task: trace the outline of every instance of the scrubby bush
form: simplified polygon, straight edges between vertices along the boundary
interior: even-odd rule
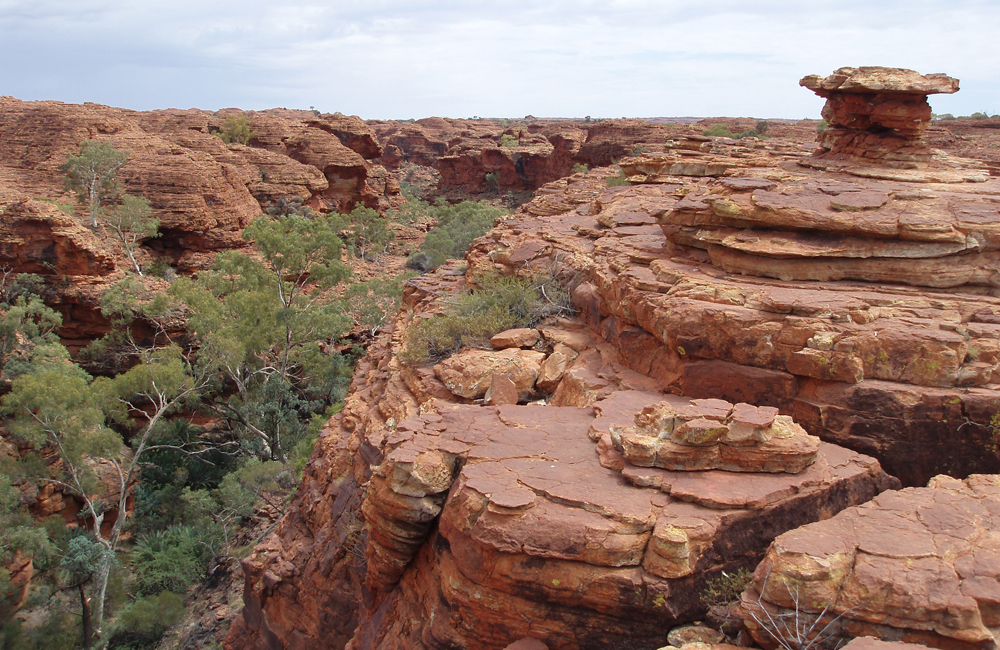
[[[630,185],[623,171],[620,171],[618,176],[607,177],[606,182],[607,187],[612,187],[625,186]]]
[[[822,133],[826,131],[829,127],[829,123],[824,119],[820,120],[816,127],[817,133]]]
[[[755,129],[760,135],[765,135],[769,129],[769,122],[766,120],[758,120],[756,124]]]
[[[483,201],[477,202],[465,201],[455,205],[442,205],[434,207],[433,212],[438,224],[428,232],[418,252],[410,255],[406,263],[408,268],[425,272],[442,264],[448,259],[456,259],[464,257],[472,241],[492,228],[496,220],[507,215],[507,211]]]
[[[517,327],[532,327],[547,316],[571,311],[569,294],[559,287],[551,277],[525,278],[493,275],[477,279],[477,288],[456,298],[449,304],[446,315],[420,320],[407,329],[406,350],[401,358],[408,363],[421,363],[446,357],[464,347],[489,347],[490,337],[501,331]]]
[[[269,215],[275,217],[279,217],[291,215],[295,215],[311,219],[316,218],[317,214],[311,207],[304,205],[302,196],[294,196],[292,197],[281,197],[276,201],[269,204],[265,211]]]
[[[143,650],[155,648],[166,630],[179,622],[183,617],[185,609],[182,596],[165,591],[155,596],[139,599],[123,611],[117,626],[108,643],[109,650]]]
[[[216,134],[227,144],[235,143],[247,145],[251,139],[257,135],[255,131],[251,130],[249,119],[244,115],[236,115],[232,114],[225,117],[221,128]]]
[[[516,147],[520,146],[520,142],[515,136],[508,134],[504,134],[500,136],[499,147]]]
[[[707,606],[721,606],[729,604],[738,600],[743,591],[751,584],[753,573],[742,567],[731,573],[723,571],[718,577],[708,580],[700,596],[701,602]]]
[[[715,137],[723,137],[735,139],[739,139],[747,137],[760,137],[761,133],[758,129],[752,128],[734,134],[726,124],[717,124],[707,129],[703,130],[702,134],[706,136]],[[764,122],[765,126],[768,123]]]
[[[589,171],[589,167],[583,163],[577,163],[572,166],[571,173],[575,174],[578,173],[586,173]]]

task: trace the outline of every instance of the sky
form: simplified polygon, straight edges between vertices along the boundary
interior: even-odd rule
[[[965,115],[977,112],[1000,113],[1000,0],[742,0],[547,0],[538,3],[521,0],[330,0],[323,2],[272,0],[0,0],[0,94],[27,100],[91,102],[141,110],[164,108],[299,108],[358,115],[366,119],[446,117],[585,117],[724,116],[770,118],[818,118],[823,101],[797,84],[805,74],[828,74],[843,66],[879,65],[910,68],[923,73],[943,72],[962,80],[959,94],[930,96],[934,112]]]

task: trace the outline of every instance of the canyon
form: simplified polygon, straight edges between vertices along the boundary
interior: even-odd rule
[[[548,648],[660,647],[671,629],[705,615],[698,597],[713,578],[764,562],[738,613],[758,644],[774,647],[774,629],[761,629],[761,611],[843,621],[824,641],[868,635],[945,647],[996,648],[997,565],[989,560],[997,506],[994,475],[999,471],[992,420],[1000,405],[996,378],[998,182],[987,164],[921,145],[931,115],[916,110],[916,125],[898,135],[879,127],[821,137],[820,149],[803,140],[711,138],[666,127],[648,151],[618,161],[627,184],[609,187],[614,168],[598,168],[547,182],[516,213],[474,244],[464,265],[453,264],[411,281],[400,314],[358,368],[347,404],[323,432],[288,516],[246,562],[245,609],[226,637],[228,648],[498,648],[541,642]],[[489,273],[522,277],[552,276],[571,292],[576,315],[496,337],[490,350],[467,350],[435,365],[401,362],[408,326],[441,311],[447,300]],[[929,541],[911,550],[907,531],[832,541],[854,514],[912,509],[913,535]],[[880,557],[946,566],[921,570],[886,597],[845,595],[892,582],[898,571]],[[966,498],[973,520],[930,514],[922,489]],[[840,69],[841,78],[883,74],[918,98],[937,87],[896,70]],[[959,601],[939,601],[935,571],[959,571],[963,595]],[[970,539],[954,561],[938,540]],[[851,124],[852,98],[837,105],[839,125]],[[878,93],[858,82],[863,103],[879,103]],[[787,594],[796,580],[807,580],[792,602]],[[867,531],[888,526],[866,518]],[[921,607],[911,618],[894,612]]]
[[[164,233],[141,252],[189,275],[207,267],[216,251],[242,247],[241,228],[279,198],[297,197],[316,210],[348,210],[358,202],[384,212],[400,205],[406,168],[438,173],[437,195],[453,198],[523,192],[525,203],[473,244],[466,257],[408,281],[401,308],[359,361],[344,408],[325,425],[286,514],[244,561],[244,604],[225,636],[226,649],[660,648],[673,628],[708,618],[702,594],[723,575],[756,571],[745,593],[723,611],[732,642],[776,647],[775,621],[798,615],[823,630],[822,645],[885,646],[864,636],[943,648],[993,650],[1000,640],[1000,488],[995,417],[1000,411],[1000,170],[986,143],[996,136],[991,120],[932,122],[926,94],[958,90],[955,78],[864,66],[804,77],[800,83],[828,100],[822,115],[831,127],[817,136],[816,122],[770,124],[767,138],[703,136],[712,123],[752,128],[753,121],[722,119],[695,125],[628,120],[495,122],[438,118],[396,123],[281,109],[247,113],[254,135],[246,145],[225,143],[215,135],[229,111],[137,111],[0,98],[0,257],[16,271],[42,274],[53,288],[48,300],[65,318],[60,335],[72,350],[107,331],[99,298],[129,267],[61,204],[73,200],[61,185],[60,165],[82,139],[107,140],[133,153],[121,176],[127,191],[150,197]],[[550,279],[571,297],[571,309],[526,328],[497,333],[488,346],[425,362],[406,361],[408,331],[490,276]],[[35,507],[66,510],[58,495],[44,494]]]

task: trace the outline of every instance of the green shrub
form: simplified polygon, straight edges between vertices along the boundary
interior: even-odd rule
[[[758,120],[756,124],[755,130],[761,135],[765,135],[769,129],[769,122],[766,120]]]
[[[214,555],[215,551],[211,544],[205,544],[193,528],[185,526],[172,526],[166,530],[156,531],[140,537],[131,553],[132,569],[135,577],[134,586],[136,592],[146,597],[164,591],[184,593],[189,586],[203,575],[208,561]]]
[[[492,192],[495,192],[499,191],[498,177],[496,172],[487,172],[484,177],[488,190]]]
[[[705,587],[700,596],[701,602],[707,606],[719,606],[731,603],[739,599],[741,593],[750,585],[754,574],[742,567],[731,573],[722,572],[718,577],[708,580]]]
[[[717,124],[707,129],[703,130],[702,134],[706,136],[715,137],[723,137],[735,139],[739,139],[747,137],[762,137],[762,132],[757,128],[751,128],[734,134],[726,124]],[[769,126],[766,121],[758,121],[758,127],[763,123],[765,132]]]
[[[607,187],[611,187],[624,186],[630,185],[623,171],[620,171],[618,176],[607,177],[606,182]]]
[[[483,235],[494,226],[496,220],[507,215],[507,211],[484,201],[477,202],[465,201],[455,205],[435,205],[432,210],[438,224],[428,232],[418,252],[409,256],[406,263],[407,267],[418,271],[425,272],[442,264],[448,259],[458,259],[464,257],[473,240]]]
[[[707,129],[703,130],[702,135],[713,137],[725,137],[732,138],[736,135],[732,133],[727,125],[723,124],[717,124]]]
[[[817,124],[816,129],[817,133],[822,133],[826,131],[829,127],[828,122],[824,119]]]
[[[249,119],[244,115],[234,115],[232,114],[225,117],[221,129],[216,133],[225,143],[236,143],[246,145],[253,138],[257,135],[255,131],[251,130]]]
[[[648,150],[641,144],[636,144],[633,148],[631,152],[631,156],[640,156]]]
[[[477,279],[478,287],[471,292],[458,296],[449,304],[446,315],[419,320],[408,328],[406,336],[406,350],[402,356],[404,362],[416,364],[444,358],[464,347],[489,347],[490,337],[501,331],[517,327],[531,327],[550,315],[571,311],[569,295],[549,277],[530,278],[506,277],[495,275]]]
[[[574,174],[581,173],[585,174],[590,170],[587,164],[582,163],[574,164],[570,172]]]
[[[499,147],[516,147],[520,146],[520,142],[515,136],[508,134],[504,134],[500,136]]]
[[[155,648],[166,630],[181,621],[185,612],[183,597],[165,590],[157,595],[137,600],[122,613],[117,626],[108,643],[109,650],[142,650]]]
[[[342,216],[349,224],[343,238],[346,245],[356,256],[366,261],[375,260],[379,254],[387,251],[389,244],[395,239],[395,233],[388,228],[388,220],[384,218],[374,209],[366,207],[362,203],[357,203],[354,209],[348,214]]]

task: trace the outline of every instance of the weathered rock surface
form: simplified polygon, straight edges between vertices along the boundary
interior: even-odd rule
[[[255,136],[248,146],[224,143],[217,135],[225,115],[191,109],[139,112],[91,104],[75,105],[56,102],[27,102],[0,96],[0,253],[13,273],[39,273],[55,288],[48,300],[64,316],[61,338],[73,350],[106,333],[110,323],[100,314],[99,297],[105,288],[122,277],[115,260],[122,257],[107,240],[83,226],[83,220],[59,209],[58,204],[73,212],[76,198],[64,188],[62,166],[68,153],[76,153],[84,140],[106,141],[130,152],[129,162],[118,173],[126,192],[146,196],[152,203],[153,215],[160,220],[160,237],[143,243],[137,254],[142,264],[161,259],[185,273],[208,265],[217,250],[243,247],[242,230],[270,202],[282,197],[300,197],[313,207],[349,211],[357,201],[379,209],[399,205],[399,185],[384,168],[370,161],[382,154],[374,135],[359,118],[291,111],[248,113]]]
[[[878,162],[889,166],[915,169],[931,161],[933,153],[921,144],[920,136],[931,121],[931,108],[926,98],[928,94],[958,92],[959,80],[941,74],[923,75],[907,69],[870,66],[858,68],[845,67],[824,78],[818,75],[808,75],[799,84],[828,99],[821,114],[831,127],[819,136],[820,145],[833,156],[842,156]]]
[[[823,616],[817,631],[839,616],[827,630],[829,644],[852,637],[869,636],[941,648],[995,649],[1000,641],[1000,475],[974,475],[963,481],[945,476],[934,477],[927,487],[884,493],[867,504],[847,509],[829,520],[811,524],[778,537],[755,572],[753,585],[741,596],[745,622],[753,637],[768,648],[775,644],[767,633],[776,631],[773,621],[798,609],[799,620],[810,623]]]
[[[684,150],[623,162],[632,174],[632,187],[604,187],[599,170],[544,185],[516,219],[503,223],[473,248],[468,261],[475,272],[527,273],[556,270],[575,284],[574,301],[583,316],[632,370],[656,379],[658,388],[685,395],[777,407],[812,434],[878,457],[888,471],[910,485],[921,485],[936,473],[996,472],[1000,467],[997,455],[981,453],[990,440],[989,420],[1000,410],[1000,376],[994,379],[1000,307],[993,284],[1000,260],[994,228],[1000,223],[998,180],[964,183],[890,181],[858,176],[859,169],[818,172],[803,151],[776,138],[757,143],[719,139],[697,157],[703,165],[725,164],[723,177],[661,174]],[[579,376],[569,373],[554,390],[556,398],[583,385]],[[588,381],[600,391],[599,376]]]
[[[991,417],[1000,410],[1000,381],[996,381],[1000,305],[992,284],[997,187],[979,163],[941,154],[919,170],[813,156],[799,141],[695,137],[690,132],[622,165],[631,186],[607,188],[608,168],[547,183],[516,215],[476,242],[467,259],[469,281],[479,273],[552,274],[570,290],[580,317],[541,324],[530,347],[514,336],[501,337],[495,350],[471,350],[435,366],[405,366],[397,358],[409,320],[440,310],[438,300],[462,289],[465,281],[443,268],[408,287],[405,309],[360,365],[344,410],[324,430],[287,517],[245,563],[245,611],[230,630],[227,648],[498,648],[532,638],[552,648],[605,648],[622,641],[659,648],[669,629],[704,613],[697,597],[708,578],[753,562],[765,545],[799,518],[824,521],[841,508],[895,485],[868,452],[911,486],[945,470],[959,475],[1000,469],[992,444]],[[745,454],[737,473],[700,466],[698,459],[726,446],[750,452],[776,440],[796,439],[807,444],[790,455]],[[520,405],[483,406],[484,393],[501,375],[512,383],[526,364],[538,369],[517,387]],[[664,441],[686,448],[691,463],[656,467]],[[935,579],[919,571],[938,548],[911,557],[913,581]],[[910,526],[892,519],[872,543],[893,544],[885,528]],[[946,549],[979,542],[954,533]],[[972,609],[954,609],[965,622]]]
[[[706,579],[758,556],[773,535],[799,521],[827,517],[849,503],[860,503],[893,484],[873,459],[822,443],[797,473],[740,474],[714,470],[694,472],[635,466],[619,454],[619,464],[607,464],[602,439],[639,421],[663,428],[665,403],[682,414],[719,417],[745,426],[738,438],[764,437],[780,416],[773,410],[708,400],[694,402],[657,392],[651,380],[619,363],[616,350],[580,324],[565,320],[539,328],[535,349],[469,350],[431,368],[403,366],[392,354],[400,345],[407,314],[402,314],[391,339],[379,342],[355,377],[348,404],[323,435],[289,516],[247,562],[246,609],[227,638],[228,647],[336,647],[365,648],[502,648],[521,638],[535,638],[552,648],[599,648],[625,637],[654,648],[664,644],[668,629],[695,618],[703,609],[697,597]],[[526,354],[572,361],[566,376],[548,406],[454,404],[480,394],[508,364]],[[416,311],[436,309],[436,297],[459,290],[462,281],[441,272],[415,280],[406,303]]]

